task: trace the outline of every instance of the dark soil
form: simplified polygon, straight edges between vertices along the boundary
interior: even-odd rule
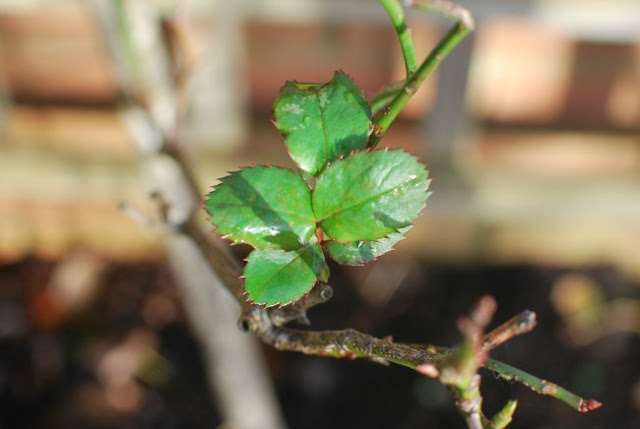
[[[0,428],[212,428],[221,423],[207,387],[197,346],[190,334],[170,275],[164,264],[126,264],[111,262],[97,280],[96,293],[80,311],[61,313],[45,296],[56,262],[28,259],[0,267]],[[528,308],[537,312],[539,325],[534,332],[513,340],[496,351],[493,356],[586,396],[601,400],[605,406],[591,414],[581,415],[558,401],[535,394],[523,386],[498,380],[489,372],[482,373],[486,412],[495,413],[509,398],[518,398],[519,405],[512,428],[578,429],[589,428],[640,428],[640,337],[636,334],[621,332],[606,335],[587,345],[571,346],[562,333],[563,323],[550,304],[550,290],[556,279],[569,272],[580,273],[598,282],[608,300],[625,297],[639,299],[638,285],[631,285],[613,267],[551,268],[535,266],[444,266],[390,257],[379,260],[376,268],[333,268],[334,299],[309,312],[315,329],[352,327],[378,336],[391,335],[399,341],[454,345],[460,339],[454,324],[482,294],[492,294],[499,304],[495,325]],[[437,383],[399,366],[384,367],[373,362],[311,357],[264,348],[287,421],[292,429],[341,428],[466,428],[453,406],[450,394]],[[141,331],[154,351],[152,363],[123,390],[122,398],[133,398],[118,409],[105,397],[105,376],[101,372],[100,355]],[[176,309],[158,320],[145,314],[152,296]]]

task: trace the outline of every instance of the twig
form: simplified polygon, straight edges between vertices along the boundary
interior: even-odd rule
[[[296,321],[304,325],[310,325],[311,323],[306,314],[307,310],[317,305],[327,302],[333,295],[333,290],[331,286],[325,283],[318,283],[305,297],[290,305],[282,307],[274,307],[269,309],[269,317],[275,326],[283,326],[292,321]]]
[[[126,215],[130,218],[135,221],[142,226],[146,228],[151,229],[155,228],[159,226],[158,222],[155,221],[132,206],[125,202],[120,202],[117,207]]]
[[[331,331],[314,331],[279,328],[274,326],[264,331],[254,331],[267,343],[279,350],[294,351],[305,354],[350,359],[365,358],[379,361],[380,359],[416,370],[421,365],[432,363],[442,357],[436,350],[419,349],[382,339],[350,329]]]
[[[440,370],[439,380],[450,389],[456,398],[456,406],[465,418],[469,429],[482,429],[487,421],[482,411],[482,396],[480,392],[480,385],[481,379],[477,372],[487,358],[486,354],[481,347],[482,334],[495,312],[496,302],[492,297],[486,296],[480,299],[469,316],[461,318],[458,322],[458,328],[464,336],[462,343],[451,356],[446,363]]]
[[[599,408],[602,404],[596,400],[590,399],[584,399],[556,384],[543,380],[528,373],[505,363],[492,359],[488,359],[485,363],[485,367],[499,375],[503,379],[511,381],[512,380],[517,381],[533,390],[539,394],[551,396],[567,404],[576,410],[585,413]]]
[[[482,349],[487,352],[516,336],[529,332],[535,328],[536,324],[536,316],[534,312],[526,310],[496,328],[484,336],[483,340]]]
[[[426,11],[434,12],[451,18],[459,22],[470,30],[473,30],[475,26],[473,18],[469,10],[455,3],[448,0],[404,0],[405,7],[412,7]]]
[[[389,127],[429,75],[456,46],[473,30],[474,26],[470,13],[463,8],[447,1],[437,1],[415,2],[411,1],[409,5],[438,11],[457,19],[456,23],[416,69],[413,73],[409,74],[401,89],[397,93],[390,103],[374,121],[374,129],[368,141],[369,147],[375,148]],[[399,33],[398,37],[401,33],[403,37],[400,41],[406,64],[410,64],[412,48],[405,40],[405,32]],[[398,0],[379,0],[385,4],[395,3],[394,6],[385,7],[392,19],[404,24],[404,15],[401,21],[394,13],[399,5]],[[408,61],[406,54],[411,55]]]
[[[178,100],[183,98],[184,84],[173,82],[167,50],[160,44],[159,31],[160,19],[155,13],[146,14],[141,1],[94,0],[95,11],[103,29],[103,35],[112,60],[111,64],[120,86],[122,108],[121,115],[139,152],[148,180],[158,192],[155,197],[164,229],[167,233],[167,251],[195,335],[201,345],[210,385],[217,398],[225,424],[241,429],[277,429],[285,427],[259,350],[253,340],[236,329],[237,311],[233,301],[249,306],[242,295],[242,285],[239,279],[239,266],[226,247],[202,234],[202,229],[195,219],[196,210],[200,207],[200,191],[189,167],[175,147],[178,118],[180,113]],[[153,37],[142,42],[132,37],[131,25],[142,31],[149,31]],[[125,210],[131,215],[144,220],[136,211],[125,205]],[[233,293],[233,299],[222,290],[222,284]]]
[[[171,45],[172,57],[174,61],[175,76],[174,80],[176,99],[175,113],[176,117],[176,132],[175,141],[171,142],[170,150],[174,144],[178,143],[180,139],[177,134],[181,129],[182,121],[186,114],[188,102],[188,84],[198,61],[196,50],[196,45],[190,28],[190,24],[187,19],[187,14],[185,9],[181,9],[163,21],[163,28],[168,41]]]

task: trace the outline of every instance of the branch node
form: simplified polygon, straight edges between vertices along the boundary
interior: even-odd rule
[[[551,382],[544,380],[542,380],[541,385],[541,393],[544,395],[554,395],[557,393],[558,387],[557,385]]]
[[[250,332],[262,335],[270,330],[273,326],[272,322],[268,315],[268,312],[263,308],[259,306],[251,306],[244,311],[238,322],[240,329],[246,332]]]
[[[333,295],[333,289],[328,283],[319,283],[304,297],[291,305],[280,307],[275,307],[268,310],[268,313],[273,325],[280,327],[292,321],[296,321],[303,325],[310,325],[310,321],[307,316],[306,311],[312,307],[323,303],[329,300]]]

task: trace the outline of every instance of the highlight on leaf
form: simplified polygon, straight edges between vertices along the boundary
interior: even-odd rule
[[[412,226],[408,226],[403,228],[400,228],[398,232],[389,234],[388,236],[374,241],[367,241],[363,240],[349,243],[340,243],[331,240],[325,243],[326,249],[331,257],[338,263],[350,265],[361,265],[375,260],[384,254],[392,250],[394,245],[405,238],[405,234],[410,230]]]
[[[311,290],[318,280],[323,281],[328,280],[329,272],[321,248],[317,245],[308,245],[296,251],[285,251],[277,249],[255,250],[251,252],[247,258],[247,264],[243,273],[245,280],[245,290],[249,299],[258,304],[263,304],[268,307],[278,305],[285,305],[296,301]]]
[[[312,195],[312,205],[315,216],[323,231],[332,239],[340,243],[347,243],[365,240],[371,241],[380,239],[412,224],[419,215],[429,194],[427,191],[430,181],[424,166],[413,156],[400,150],[376,150],[359,152],[330,164],[317,179]]]
[[[221,183],[208,195],[205,204],[206,209],[210,215],[210,220],[217,228],[217,233],[235,242],[245,242],[259,249],[272,248],[290,250],[299,248],[311,239],[316,229],[316,224],[311,206],[311,191],[300,175],[290,170],[277,167],[256,166],[245,168],[221,179]]]
[[[315,176],[330,162],[353,151],[365,148],[372,129],[372,116],[370,108],[361,90],[345,73],[338,71],[334,75],[332,80],[325,84],[311,84],[292,81],[285,83],[274,105],[275,125],[282,134],[291,157],[301,169]]]

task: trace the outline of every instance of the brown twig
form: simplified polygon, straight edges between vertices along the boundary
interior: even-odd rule
[[[502,324],[484,336],[483,340],[482,349],[487,352],[516,336],[529,332],[535,328],[536,324],[536,317],[535,313],[529,310],[526,310]]]
[[[122,117],[138,150],[148,180],[153,186],[161,222],[153,222],[166,232],[169,258],[194,334],[200,343],[211,388],[218,401],[219,409],[226,424],[241,429],[269,428],[280,429],[285,426],[259,349],[253,339],[236,330],[237,310],[232,301],[244,303],[239,266],[226,247],[211,237],[205,237],[196,221],[196,213],[201,203],[200,191],[187,163],[177,151],[177,128],[180,112],[178,100],[184,100],[184,84],[174,81],[167,56],[169,51],[158,40],[160,20],[156,13],[145,8],[142,1],[93,0],[115,76],[120,87]],[[132,36],[132,27],[137,31],[149,31],[152,40],[145,38],[144,47]],[[138,212],[127,206],[123,206],[128,213],[142,219]],[[223,291],[222,284],[234,294],[234,299]]]

